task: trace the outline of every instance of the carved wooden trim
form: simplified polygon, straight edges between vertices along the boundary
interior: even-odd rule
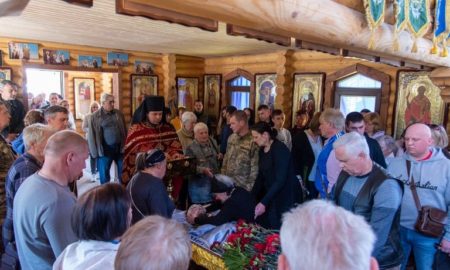
[[[329,107],[333,107],[335,102],[334,98],[335,96],[336,85],[336,81],[341,79],[352,75],[358,73],[381,82],[382,86],[381,85],[380,115],[382,122],[386,125],[387,123],[389,99],[391,89],[390,88],[390,76],[387,74],[370,67],[360,64],[356,64],[337,71],[334,73],[327,76],[325,84],[324,103],[324,108]]]
[[[227,33],[228,35],[237,36],[243,36],[249,38],[253,38],[259,40],[265,41],[270,43],[274,43],[283,46],[287,46],[288,48],[291,44],[291,39],[292,38],[279,35],[263,32],[248,28],[230,24],[227,24]]]
[[[223,76],[222,85],[221,100],[222,100],[226,101],[221,105],[225,106],[230,104],[229,96],[227,94],[227,82],[236,77],[241,76],[247,79],[251,82],[250,87],[250,108],[254,108],[255,96],[255,83],[254,79],[253,74],[245,70],[239,68]]]
[[[324,45],[310,42],[302,40],[296,39],[295,44],[296,47],[302,49],[310,50],[315,51],[326,53],[333,55],[342,55],[342,53],[343,49],[338,48]]]
[[[75,4],[88,7],[92,7],[93,5],[93,0],[63,0],[66,2],[73,4]]]
[[[367,54],[345,49],[343,50],[342,51],[342,56],[347,57],[352,57],[356,58],[363,59],[374,62],[378,62],[380,61],[380,57]]]
[[[175,23],[180,24],[185,26],[196,27],[207,31],[216,32],[218,31],[218,21],[189,15],[152,6],[149,4],[140,3],[134,0],[116,0],[116,13],[134,16],[142,16],[150,19],[157,20],[162,20],[171,23]]]
[[[55,70],[70,71],[93,72],[102,72],[111,73],[118,72],[120,68],[116,67],[108,68],[97,68],[81,67],[66,65],[50,65],[37,63],[33,63],[25,62],[25,60],[22,64],[24,68],[28,68],[47,69]]]

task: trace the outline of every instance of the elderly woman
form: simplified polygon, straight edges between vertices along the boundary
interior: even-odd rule
[[[396,157],[397,157],[399,153],[399,149],[395,141],[392,137],[388,135],[384,135],[384,136],[379,137],[376,139],[379,144],[384,156],[387,165],[389,165],[392,160]]]
[[[53,268],[55,270],[86,269],[86,270],[103,269],[114,269],[114,263],[121,237],[129,227],[131,223],[131,205],[129,196],[126,190],[119,184],[109,183],[94,188],[81,196],[73,210],[71,224],[74,232],[80,240],[67,246],[54,263]]]
[[[97,101],[93,101],[90,105],[90,109],[89,111],[90,113],[84,116],[82,124],[82,128],[86,135],[86,139],[88,136],[89,129],[88,124],[92,116],[92,114],[99,110],[100,106],[98,102]],[[94,175],[97,171],[96,158],[94,158],[90,153],[90,170],[92,175]]]
[[[215,141],[209,137],[207,125],[201,122],[195,125],[193,130],[195,139],[193,141],[187,148],[185,152],[187,156],[195,157],[197,162],[197,175],[193,176],[189,181],[188,186],[189,195],[192,203],[201,204],[209,203],[211,200],[211,180],[215,174],[219,172],[219,160],[222,159],[222,154],[220,154],[219,149]]]
[[[127,187],[127,189],[131,197],[133,214],[132,223],[133,224],[149,215],[159,215],[170,219],[176,206],[169,197],[165,186],[162,179],[165,175],[167,162],[164,152],[158,149],[153,149],[145,153],[139,153],[136,159],[136,169],[137,173],[133,176]]]
[[[196,123],[197,119],[196,115],[192,112],[188,111],[184,112],[181,118],[182,123],[182,127],[178,132],[177,130],[177,134],[182,145],[183,151],[185,153],[188,146],[193,142],[194,136],[193,128]]]

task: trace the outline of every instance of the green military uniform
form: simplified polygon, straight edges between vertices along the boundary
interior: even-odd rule
[[[229,137],[225,156],[224,157],[222,168],[222,173],[233,178],[234,178],[236,185],[241,187],[251,192],[252,189],[258,174],[259,147],[254,143],[250,131],[242,137],[237,134],[233,134]]]
[[[7,174],[9,170],[15,159],[15,155],[11,147],[4,139],[0,134],[0,192],[0,225],[1,227],[6,216],[6,200],[5,183]],[[1,229],[0,231],[0,240],[1,238]],[[3,246],[1,243],[0,247]]]

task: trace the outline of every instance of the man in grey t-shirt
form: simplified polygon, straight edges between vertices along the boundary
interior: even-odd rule
[[[400,245],[399,223],[400,217],[400,206],[402,195],[402,188],[401,183],[389,176],[383,168],[371,160],[368,143],[363,135],[353,131],[342,136],[333,143],[334,153],[342,170],[334,187],[334,199],[336,204],[356,214],[363,216],[371,226],[375,233],[377,239],[374,248],[373,255],[377,260],[381,269],[399,269],[403,258]]]
[[[88,156],[88,147],[84,138],[75,132],[65,130],[56,133],[50,137],[44,151],[45,160],[41,170],[31,176],[22,185],[15,196],[13,213],[15,237],[18,250],[19,258],[22,269],[51,269],[54,262],[67,245],[76,241],[77,239],[71,227],[71,214],[77,198],[70,191],[68,185],[80,177],[85,166],[85,161]]]

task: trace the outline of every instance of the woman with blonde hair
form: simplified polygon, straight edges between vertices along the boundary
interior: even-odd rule
[[[375,112],[369,112],[371,113],[366,113],[364,116],[364,120],[366,125],[365,130],[366,132],[371,138],[376,139],[385,135],[385,131],[383,130],[382,129],[381,119],[379,114]]]

